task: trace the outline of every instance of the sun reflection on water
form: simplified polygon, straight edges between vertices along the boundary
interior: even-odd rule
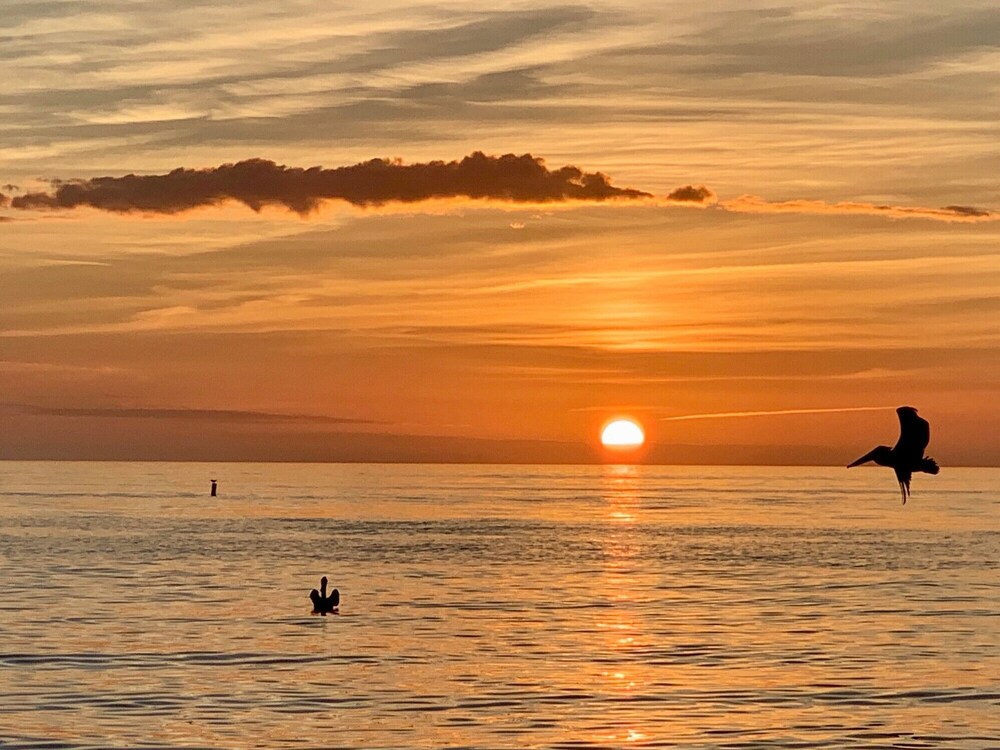
[[[628,523],[634,522],[639,508],[640,467],[634,465],[616,464],[603,467],[602,484],[602,493],[609,508],[609,516],[613,521]]]
[[[605,633],[605,649],[615,657],[621,668],[605,670],[602,674],[604,691],[615,700],[630,700],[649,686],[650,680],[643,675],[649,672],[637,658],[639,649],[645,641],[642,612],[644,608],[648,574],[644,573],[641,566],[642,544],[639,532],[642,522],[641,504],[642,469],[639,465],[604,465],[601,478],[601,490],[610,524],[602,539],[605,563],[603,576],[604,588],[612,594],[613,606],[603,610],[597,627]],[[595,742],[617,744],[629,744],[647,740],[648,734],[634,727],[615,726],[612,733],[595,733]]]

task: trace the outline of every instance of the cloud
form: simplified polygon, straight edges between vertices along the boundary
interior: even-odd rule
[[[1000,21],[993,7],[969,8],[944,7],[925,10],[904,2],[893,9],[888,3],[875,14],[842,7],[835,14],[802,8],[720,10],[706,15],[701,29],[650,47],[654,51],[692,71],[708,76],[768,73],[838,78],[853,76],[870,78],[922,70],[942,60],[956,60],[977,52],[995,50],[1000,44]]]
[[[529,203],[569,201],[602,201],[615,198],[634,199],[652,196],[642,191],[612,186],[607,176],[599,172],[585,172],[573,165],[550,170],[541,159],[530,154],[493,156],[475,152],[459,161],[406,164],[398,160],[375,159],[349,166],[330,169],[288,167],[260,158],[204,169],[178,168],[166,174],[92,178],[84,180],[54,181],[52,192],[34,192],[14,197],[9,204],[16,209],[72,209],[84,206],[117,213],[149,213],[172,214],[234,200],[258,211],[269,205],[281,206],[305,216],[326,200],[341,200],[359,206],[376,206],[392,202],[410,203],[439,198],[467,198]]]
[[[460,198],[518,203],[538,203],[653,199],[653,194],[639,189],[615,187],[604,172],[586,172],[572,165],[550,170],[542,158],[527,154],[494,156],[477,151],[459,160],[406,164],[400,160],[376,159],[334,169],[290,167],[259,158],[203,169],[178,168],[166,174],[63,180],[53,180],[51,192],[31,192],[11,197],[0,193],[0,206],[23,210],[68,210],[85,207],[116,213],[173,214],[235,200],[258,212],[266,206],[281,206],[304,217],[326,201],[341,200],[356,206],[376,207],[391,203],[411,204],[436,199]],[[974,206],[950,205],[942,207],[905,206],[855,201],[830,202],[811,199],[770,200],[750,193],[723,200],[706,185],[685,184],[672,190],[661,199],[666,204],[700,207],[712,206],[733,213],[855,214],[969,223],[1000,220],[1000,212]]]
[[[789,415],[801,415],[856,412],[873,411],[882,411],[897,408],[893,406],[865,406],[861,407],[819,408],[807,408],[761,411],[723,412],[692,414],[674,416],[661,418],[661,421],[676,421],[710,419]]]
[[[716,199],[716,194],[710,189],[703,185],[696,186],[692,185],[686,185],[675,189],[666,196],[667,200],[672,202],[706,204]]]
[[[148,419],[179,419],[218,422],[229,422],[258,424],[284,423],[338,425],[386,424],[378,421],[318,415],[286,414],[239,410],[147,408],[55,408],[26,405],[9,405],[19,413],[41,416],[72,417]]]
[[[676,188],[665,196],[667,203],[701,206],[714,205],[723,210],[736,213],[854,214],[884,216],[892,218],[920,218],[951,222],[967,222],[994,221],[1000,219],[1000,213],[974,206],[952,205],[941,207],[902,206],[853,201],[829,202],[820,200],[796,199],[781,201],[772,201],[757,195],[743,195],[730,199],[719,199],[714,191],[703,185],[689,184]]]
[[[903,206],[850,201],[830,202],[819,200],[798,199],[783,201],[771,201],[756,195],[743,195],[736,198],[719,201],[717,205],[724,210],[739,213],[787,213],[810,214],[834,214],[845,215],[854,214],[882,216],[892,218],[919,218],[950,222],[975,222],[1000,220],[1000,213],[975,207],[952,205],[939,208],[914,206]]]
[[[944,206],[942,210],[952,212],[956,214],[973,217],[989,217],[993,213],[985,209],[968,206],[954,205]]]

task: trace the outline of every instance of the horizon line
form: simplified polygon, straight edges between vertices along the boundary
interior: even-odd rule
[[[0,456],[0,462],[11,463],[176,463],[203,464],[259,464],[366,465],[493,466],[653,466],[743,468],[753,467],[770,468],[842,468],[844,464],[790,463],[730,463],[708,462],[663,462],[657,461],[633,462],[594,461],[590,462],[568,461],[531,461],[425,460],[421,461],[385,459],[379,460],[356,460],[348,459],[326,460],[290,459],[254,460],[250,459],[208,459],[200,460],[167,458],[99,459],[75,458],[10,458]],[[943,468],[971,468],[1000,469],[1000,463],[992,464],[966,463],[960,461],[948,464]],[[871,469],[880,467],[873,465],[857,467]]]

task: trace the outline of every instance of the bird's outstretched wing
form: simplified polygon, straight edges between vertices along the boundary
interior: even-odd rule
[[[892,451],[900,458],[907,467],[916,468],[923,457],[930,435],[928,422],[918,416],[915,407],[899,407],[897,411],[901,430],[899,439]]]

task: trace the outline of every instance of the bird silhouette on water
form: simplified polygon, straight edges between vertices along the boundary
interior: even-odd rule
[[[310,598],[313,603],[313,614],[325,614],[334,612],[339,606],[340,597],[339,590],[334,588],[328,596],[327,591],[328,579],[323,575],[320,584],[320,591],[313,589],[310,593]]]
[[[879,465],[893,468],[899,484],[904,506],[910,493],[910,483],[913,472],[921,472],[935,475],[939,473],[939,467],[935,460],[924,455],[930,436],[929,423],[917,415],[917,409],[909,406],[903,406],[896,409],[900,424],[900,437],[893,448],[881,444],[846,467],[851,468],[870,461]]]

